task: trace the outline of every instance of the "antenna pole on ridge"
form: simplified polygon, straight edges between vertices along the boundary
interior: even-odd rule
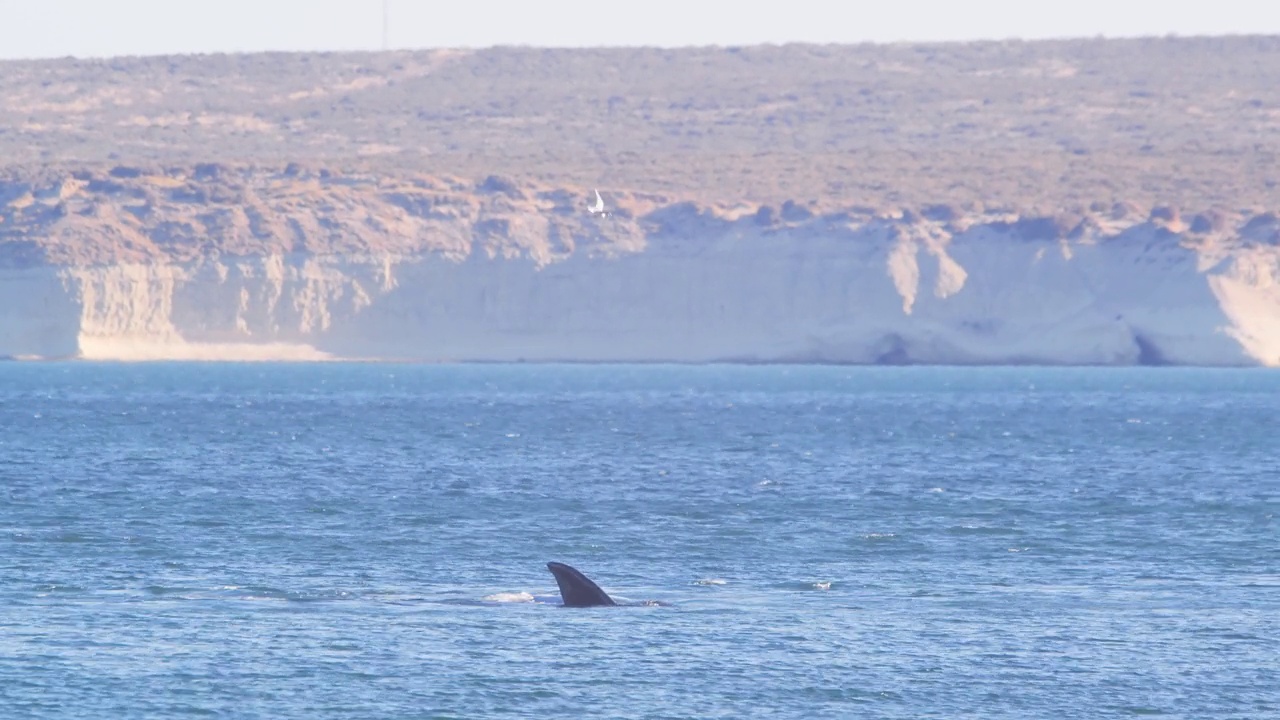
[[[383,0],[382,5],[382,50],[385,51],[389,49],[389,0]]]

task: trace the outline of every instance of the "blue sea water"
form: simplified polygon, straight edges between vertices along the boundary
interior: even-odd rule
[[[860,717],[873,718],[1268,718],[1280,710],[1280,373],[1255,370],[1146,369],[321,365],[0,363],[0,718]],[[575,564],[617,598],[664,604],[585,609],[559,608],[548,559]]]

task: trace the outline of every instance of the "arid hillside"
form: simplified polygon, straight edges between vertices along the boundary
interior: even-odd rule
[[[924,45],[581,50],[504,49],[363,54],[277,54],[0,63],[0,357],[123,359],[282,359],[371,358],[417,360],[1280,365],[1280,37]],[[595,188],[609,213],[588,212]]]
[[[864,205],[877,210],[938,204],[973,205],[1043,213],[1117,202],[1238,210],[1276,207],[1280,140],[1280,37],[1241,37],[946,44],[657,49],[428,51],[355,54],[268,54],[0,62],[0,173],[38,185],[76,170],[228,163],[282,169],[289,163],[344,172],[427,173],[479,180],[493,173],[546,186],[605,188],[707,202],[803,202],[819,210]]]

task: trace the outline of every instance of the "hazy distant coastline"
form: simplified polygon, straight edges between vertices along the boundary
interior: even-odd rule
[[[1280,37],[1239,37],[950,44],[605,50],[510,49],[342,54],[275,54],[0,62],[0,356],[287,358],[380,357],[426,360],[776,361],[801,362],[1280,364],[1280,229],[1276,156],[1280,133]],[[583,210],[592,187],[603,191],[614,214],[599,220]]]

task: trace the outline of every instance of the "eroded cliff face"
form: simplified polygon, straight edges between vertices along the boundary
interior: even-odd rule
[[[372,358],[435,361],[497,360],[1280,365],[1280,222],[1274,214],[1207,212],[1185,219],[1175,209],[1101,206],[1048,216],[982,207],[832,208],[809,204],[715,206],[606,189],[607,218],[586,212],[589,189],[536,187],[493,177],[478,183],[423,176],[371,177],[290,167],[274,170],[208,165],[188,170],[121,168],[0,184],[0,355],[15,357],[274,359]]]

